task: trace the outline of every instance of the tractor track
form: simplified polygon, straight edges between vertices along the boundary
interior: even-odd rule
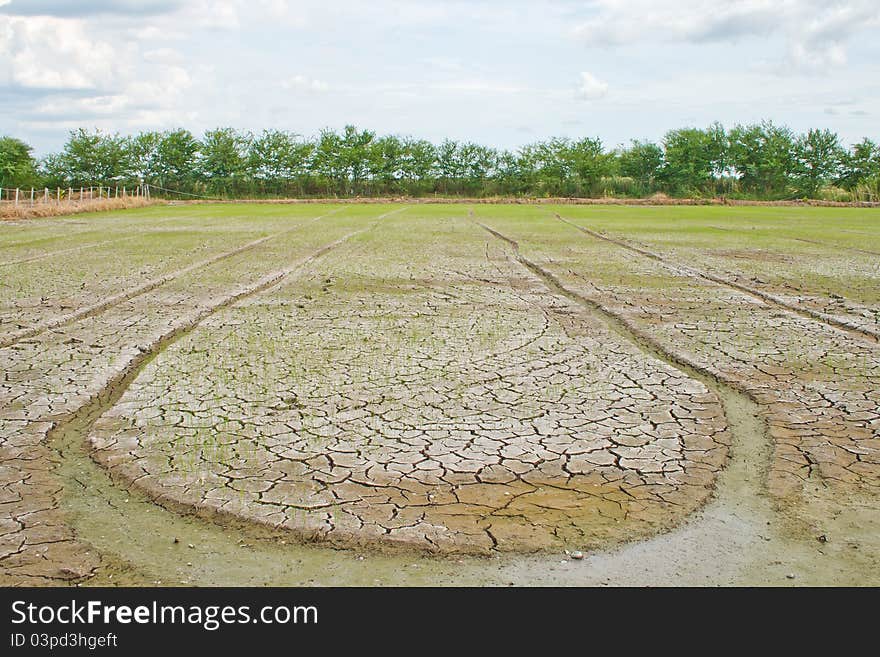
[[[455,560],[413,555],[359,554],[355,551],[290,543],[249,523],[243,534],[221,525],[164,508],[129,484],[112,479],[110,471],[93,460],[86,438],[97,419],[117,402],[150,361],[220,310],[280,284],[287,277],[363,231],[357,231],[325,246],[291,266],[268,274],[251,286],[226,296],[222,301],[157,338],[93,398],[74,412],[55,418],[49,444],[60,456],[54,471],[63,486],[62,509],[71,516],[77,539],[97,548],[104,560],[91,576],[76,582],[92,585],[386,585],[598,585],[803,584],[805,580],[792,581],[791,568],[814,575],[812,582],[864,583],[863,570],[835,571],[813,546],[791,541],[779,532],[778,517],[763,491],[769,447],[759,409],[743,389],[718,379],[716,375],[671,354],[611,310],[564,287],[552,274],[520,255],[518,243],[482,223],[477,225],[512,248],[516,260],[553,291],[593,311],[648,353],[706,383],[721,395],[733,439],[728,465],[718,475],[715,497],[674,529],[645,540],[593,553],[581,562],[559,561],[560,555],[516,555],[493,559],[467,557]]]
[[[334,210],[282,231],[252,241],[231,250],[223,252],[170,273],[148,281],[136,287],[112,296],[80,309],[34,326],[9,333],[0,338],[0,349],[9,347],[23,340],[34,337],[48,330],[56,329],[79,320],[96,315],[119,304],[150,292],[180,277],[250,250],[269,241],[298,230],[309,224],[324,218],[340,210]]]
[[[128,488],[137,489],[137,484],[129,481],[115,482],[115,477],[91,458],[92,452],[87,440],[92,427],[105,412],[114,406],[145,367],[170,346],[196,329],[209,317],[244,300],[277,287],[292,275],[328,254],[358,235],[375,228],[384,217],[404,209],[382,214],[369,226],[353,231],[334,241],[327,244],[291,265],[269,273],[247,287],[231,292],[219,301],[180,322],[148,344],[139,346],[138,351],[100,390],[74,411],[51,418],[53,424],[46,437],[46,441],[58,455],[58,465],[65,493],[75,492],[77,487],[84,488],[83,479],[95,479],[95,470],[101,470],[107,479],[114,479],[113,486],[120,487],[129,495]],[[197,510],[176,505],[169,500],[150,500],[151,505],[165,506],[183,515],[197,515]],[[72,472],[92,472],[90,477],[78,476]]]
[[[759,300],[773,305],[806,319],[824,324],[858,338],[875,344],[880,343],[880,333],[871,330],[831,316],[827,314],[792,304],[777,296],[746,285],[687,266],[676,263],[659,254],[632,244],[625,240],[608,236],[575,223],[555,213],[558,220],[593,238],[613,244],[628,251],[658,262],[674,273],[694,278],[699,278],[741,292]]]

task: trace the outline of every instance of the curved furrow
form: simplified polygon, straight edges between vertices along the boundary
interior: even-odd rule
[[[44,580],[75,581],[88,576],[89,564],[96,558],[88,543],[82,544],[58,513],[58,504],[73,481],[61,486],[53,473],[64,464],[64,455],[42,457],[43,465],[34,461],[37,453],[59,443],[60,437],[77,433],[79,441],[85,443],[85,436],[76,432],[81,429],[85,432],[104,410],[108,409],[146,363],[168,345],[220,310],[253,295],[276,286],[288,277],[372,226],[351,232],[287,266],[265,275],[252,284],[230,291],[196,313],[186,315],[136,348],[127,348],[120,352],[106,378],[95,383],[70,409],[40,416],[37,404],[29,414],[34,420],[11,421],[22,423],[19,439],[0,446],[10,485],[4,492],[2,502],[10,516],[2,528],[6,534],[0,548],[0,581],[22,582]],[[75,561],[76,565],[62,567],[40,554],[49,541],[61,549],[81,556],[74,559],[68,557],[60,562]],[[20,550],[15,550],[11,542],[20,536]],[[23,435],[26,423],[33,425],[29,435]],[[14,404],[9,418],[18,418]],[[26,549],[27,554],[16,554]]]
[[[828,314],[793,304],[777,296],[732,280],[674,262],[657,253],[632,244],[625,240],[612,237],[577,224],[555,213],[556,218],[583,233],[592,237],[615,245],[626,250],[658,262],[674,273],[699,278],[736,290],[765,302],[771,303],[783,309],[808,319],[822,323],[873,343],[880,343],[880,334],[870,329],[834,317]]]

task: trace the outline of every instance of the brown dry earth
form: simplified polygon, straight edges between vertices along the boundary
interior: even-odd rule
[[[62,486],[54,473],[58,457],[49,444],[48,434],[53,428],[111,397],[115,385],[161,343],[219,307],[294,272],[299,265],[333,247],[353,232],[364,229],[364,221],[339,219],[331,225],[316,223],[296,240],[268,239],[243,252],[240,245],[226,252],[220,251],[196,269],[185,262],[193,254],[185,250],[176,255],[183,267],[181,273],[146,291],[138,281],[127,281],[132,287],[92,310],[50,329],[37,325],[23,338],[19,330],[8,331],[0,340],[3,377],[0,386],[0,500],[4,512],[0,522],[0,579],[4,583],[39,584],[83,579],[93,573],[101,559],[90,546],[79,543],[59,510]],[[71,302],[87,309],[90,299],[82,295]],[[260,269],[249,266],[251,258],[259,259]]]
[[[524,261],[539,267],[563,286],[617,318],[674,357],[710,373],[720,381],[745,392],[763,408],[773,451],[766,484],[779,509],[792,513],[820,531],[823,520],[848,507],[876,508],[880,477],[880,349],[870,326],[829,318],[805,304],[774,295],[693,264],[619,238],[609,238],[590,229],[585,223],[556,217],[576,232],[579,227],[582,239],[574,242],[566,232],[541,231],[553,218],[549,215],[525,228],[522,222],[491,221],[492,227],[517,242]]]
[[[670,581],[696,583],[675,571],[694,549],[745,534],[747,514],[825,543],[847,532],[870,531],[880,483],[880,354],[869,304],[818,305],[820,295],[792,294],[732,265],[600,233],[581,220],[530,216],[528,221],[460,209],[420,217],[400,208],[390,211],[300,214],[259,234],[243,230],[233,241],[195,236],[199,249],[180,245],[132,270],[123,262],[102,264],[105,282],[77,291],[73,276],[48,280],[52,312],[40,314],[38,296],[19,295],[0,327],[0,583],[25,585],[111,581],[107,573],[135,572],[104,551],[101,534],[73,521],[65,501],[78,495],[68,487],[93,488],[64,462],[87,439],[93,457],[133,499],[108,491],[106,517],[148,516],[150,505],[134,501],[138,492],[174,512],[201,516],[249,532],[252,527],[336,546],[408,549],[455,555],[602,548],[642,539],[695,517],[673,533],[586,559],[622,583],[657,582],[631,578],[635,564],[649,564]],[[464,582],[565,583],[546,562],[524,557],[495,569],[476,563]],[[733,439],[742,415],[752,413],[733,391],[746,393],[767,426],[772,455],[764,464],[759,426],[748,444]],[[858,581],[857,574],[817,569],[819,582]],[[749,506],[766,491],[775,505],[772,514]],[[747,472],[724,472],[731,446]],[[220,538],[210,545],[218,556],[236,552]],[[790,544],[773,537],[767,551],[784,554]],[[14,267],[43,261],[36,252],[19,258]],[[744,514],[739,525],[722,512],[729,506]],[[599,583],[596,575],[581,572],[573,583]],[[854,569],[876,563],[876,556],[862,554]],[[315,563],[341,560],[327,551]],[[170,517],[164,526],[190,532]],[[720,476],[724,484],[707,508]]]
[[[216,314],[150,364],[92,430],[95,457],[117,476],[168,506],[253,521],[338,545],[401,545],[443,552],[530,551],[574,545],[589,547],[649,534],[675,523],[704,502],[725,459],[728,440],[721,404],[703,383],[641,351],[515,262],[504,245],[486,245],[481,228],[461,218],[422,221],[394,216],[355,242],[313,264],[302,276]]]

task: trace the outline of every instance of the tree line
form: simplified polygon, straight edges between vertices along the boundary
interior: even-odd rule
[[[182,193],[227,197],[332,197],[408,195],[575,197],[644,197],[659,193],[677,197],[725,197],[751,199],[822,198],[828,200],[880,200],[880,145],[867,138],[847,148],[832,130],[812,129],[800,135],[785,127],[767,121],[726,129],[717,122],[705,129],[687,128],[668,131],[660,142],[638,141],[609,150],[596,138],[554,138],[506,151],[466,141],[445,140],[437,144],[423,139],[385,135],[347,125],[342,131],[325,130],[309,138],[285,130],[266,130],[258,135],[225,127],[207,131],[199,138],[186,129],[142,132],[131,136],[79,129],[71,132],[61,151],[36,160],[29,145],[14,137],[0,137],[0,187],[63,187],[133,185],[141,182]]]

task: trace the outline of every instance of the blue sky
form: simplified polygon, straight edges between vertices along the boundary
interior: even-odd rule
[[[767,118],[794,128],[825,127],[836,130],[847,143],[867,136],[880,140],[880,2],[869,0],[830,2],[803,0],[721,2],[716,0],[650,1],[646,0],[458,2],[395,1],[173,0],[0,0],[0,132],[24,138],[42,154],[60,148],[69,130],[79,126],[124,133],[184,126],[196,132],[221,125],[256,131],[271,126],[307,135],[352,123],[384,133],[408,134],[438,140],[448,136],[511,148],[550,136],[598,136],[610,147],[634,138],[660,139],[667,129],[720,121],[728,125]]]

